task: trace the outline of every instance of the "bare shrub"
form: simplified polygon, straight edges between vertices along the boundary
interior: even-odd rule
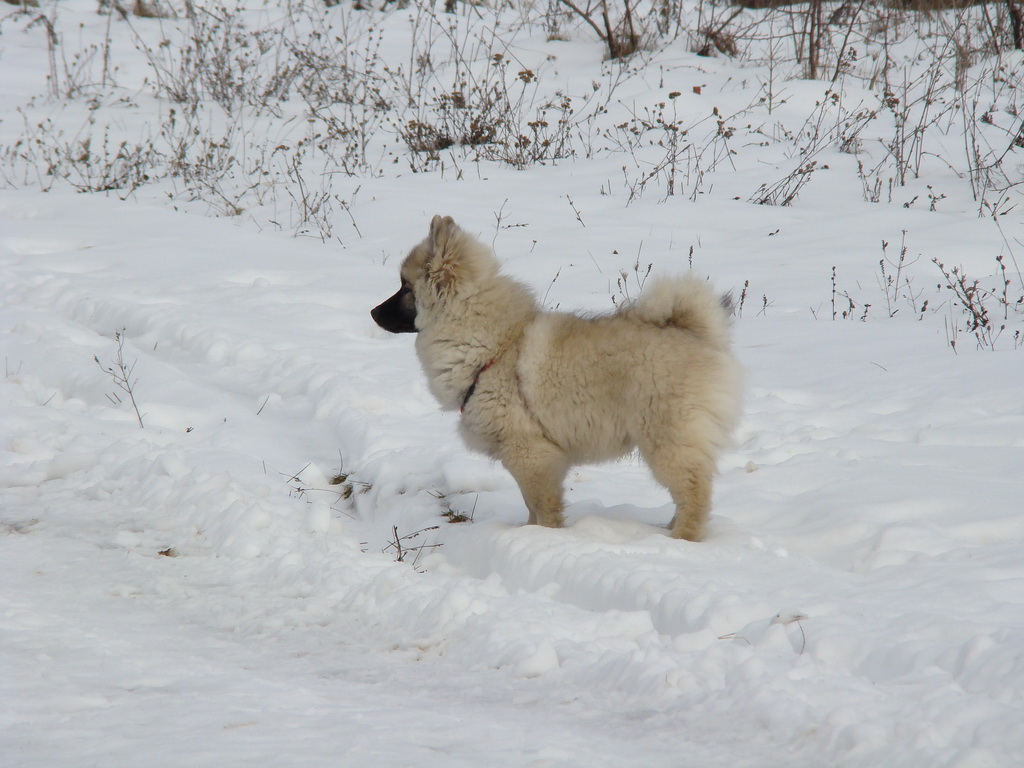
[[[819,167],[819,156],[827,149],[834,148],[849,151],[858,144],[860,133],[878,116],[875,111],[859,105],[850,110],[839,91],[827,90],[822,99],[816,102],[815,107],[802,126],[791,138],[796,147],[796,164],[788,173],[776,181],[763,183],[748,200],[757,204],[787,206],[791,205]]]
[[[903,301],[908,303],[912,311],[918,314],[919,318],[927,311],[929,301],[925,300],[919,307],[917,303],[921,296],[922,292],[913,288],[913,279],[909,274],[909,269],[920,257],[909,259],[906,241],[906,229],[901,232],[901,240],[899,252],[896,257],[891,257],[888,250],[889,244],[887,240],[882,241],[883,256],[879,263],[880,278],[879,282],[886,296],[886,308],[888,316],[892,319],[899,311],[898,302]]]
[[[493,37],[460,32],[434,17],[428,16],[419,22],[425,29],[420,47],[415,49],[408,65],[387,68],[389,84],[396,94],[395,103],[405,105],[390,117],[394,129],[411,153],[407,161],[415,171],[437,168],[443,151],[451,149],[478,159],[499,161],[520,169],[532,164],[549,162],[573,156],[572,131],[578,120],[573,97],[558,91],[550,98],[539,97],[540,74],[520,64],[504,50],[493,50],[498,43]]]
[[[615,10],[609,10],[609,0],[600,0],[595,4],[582,7],[572,0],[558,0],[594,31],[606,47],[608,58],[613,59],[626,58],[641,49],[641,37],[634,19],[634,11],[630,0],[621,0],[621,6],[618,10],[618,19],[613,22]]]
[[[49,190],[59,182],[66,183],[79,192],[113,192],[123,199],[143,185],[151,181],[161,163],[159,155],[148,140],[135,142],[111,137],[110,125],[99,127],[94,113],[90,113],[79,131],[69,137],[48,118],[32,125],[22,111],[25,128],[22,138],[3,150],[2,157],[7,164],[34,171],[38,185],[44,190]]]
[[[996,343],[1007,329],[1010,319],[1024,313],[1024,287],[1019,298],[1010,291],[1011,281],[1008,275],[1004,257],[1001,253],[996,259],[998,270],[996,277],[998,284],[990,288],[984,288],[982,280],[969,277],[961,265],[949,267],[937,259],[932,260],[943,276],[945,289],[952,293],[954,303],[960,306],[965,330],[974,336],[979,349],[995,349]],[[1013,335],[1015,349],[1021,346],[1021,329],[1016,329]],[[958,335],[954,331],[948,341],[955,352]]]

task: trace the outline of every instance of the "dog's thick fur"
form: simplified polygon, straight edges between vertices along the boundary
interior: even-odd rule
[[[637,448],[658,481],[668,488],[676,506],[671,535],[691,540],[701,539],[708,515],[717,457],[740,414],[740,369],[730,351],[728,303],[695,277],[651,280],[639,301],[622,306],[613,314],[591,317],[543,311],[527,287],[502,274],[492,252],[446,217],[434,216],[428,237],[411,251],[401,266],[402,289],[370,313],[379,326],[393,332],[417,332],[416,349],[431,390],[445,409],[462,409],[461,433],[469,446],[500,460],[517,481],[529,511],[529,522],[557,528],[563,524],[562,484],[571,465],[619,458]]]

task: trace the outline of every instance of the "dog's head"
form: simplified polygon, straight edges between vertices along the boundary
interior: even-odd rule
[[[422,329],[426,316],[439,307],[449,303],[464,289],[477,283],[480,278],[492,275],[497,271],[497,262],[488,249],[457,226],[451,217],[433,216],[428,236],[411,250],[400,268],[401,286],[398,291],[371,311],[372,318],[383,329],[393,333],[415,333]]]

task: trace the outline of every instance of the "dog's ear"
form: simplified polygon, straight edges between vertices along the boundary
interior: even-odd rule
[[[430,224],[431,255],[427,264],[427,274],[429,283],[439,295],[449,292],[454,286],[461,261],[461,249],[458,244],[462,233],[451,217],[435,215]]]
[[[436,215],[432,219],[430,225],[430,236],[431,242],[436,249],[442,248],[449,238],[450,234],[458,229],[452,217]]]

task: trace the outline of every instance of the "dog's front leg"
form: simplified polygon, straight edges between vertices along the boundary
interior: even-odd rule
[[[542,444],[532,443],[518,446],[512,450],[506,451],[501,460],[518,484],[529,512],[528,523],[551,527],[561,527],[563,523],[563,507],[562,486],[568,470],[568,463],[564,453],[546,442]]]

